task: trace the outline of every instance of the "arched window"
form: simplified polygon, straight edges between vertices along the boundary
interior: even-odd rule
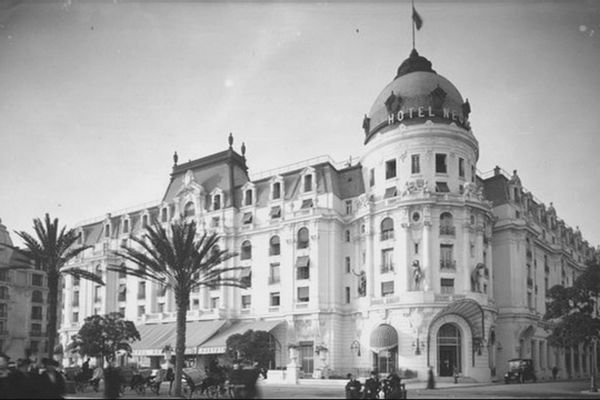
[[[452,214],[448,212],[445,212],[440,215],[440,234],[443,235],[454,235],[455,233],[455,228],[453,222],[453,218]]]
[[[241,254],[240,256],[241,260],[251,259],[252,257],[252,247],[251,242],[247,240],[242,243],[241,250]]]
[[[381,238],[382,242],[384,240],[393,239],[394,235],[394,224],[392,218],[386,217],[388,218],[383,219],[381,223]]]
[[[304,249],[309,247],[309,232],[307,228],[303,227],[298,231],[297,236],[297,248],[300,249]]]
[[[279,236],[274,236],[270,238],[269,255],[271,256],[280,255],[280,240]]]
[[[32,293],[32,302],[41,303],[43,303],[43,295],[41,291],[35,290]]]
[[[372,331],[370,338],[370,347],[372,351],[372,363],[373,369],[377,370],[382,373],[390,373],[396,369],[398,350],[398,335],[396,330],[390,325],[386,324],[382,324]]]
[[[195,215],[195,207],[193,202],[191,201],[187,203],[184,208],[184,216],[186,217],[190,217]]]

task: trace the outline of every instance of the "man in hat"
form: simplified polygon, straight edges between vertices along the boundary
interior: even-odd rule
[[[380,384],[377,372],[376,371],[371,371],[370,378],[365,381],[364,398],[371,399],[375,399],[378,397],[378,393],[380,389]]]
[[[351,373],[347,373],[347,377],[349,380],[346,385],[345,387],[346,395],[346,399],[359,399],[361,396],[361,392],[362,384],[356,379],[354,377]]]

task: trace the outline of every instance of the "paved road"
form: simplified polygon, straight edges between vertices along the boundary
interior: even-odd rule
[[[509,398],[581,398],[600,399],[600,393],[592,394],[581,393],[589,389],[589,381],[584,380],[566,381],[518,384],[464,384],[454,385],[447,383],[440,383],[436,389],[432,390],[422,389],[424,383],[411,383],[408,387],[408,398],[430,399],[443,398],[488,398],[492,399]],[[268,399],[275,398],[315,398],[344,398],[344,393],[343,385],[317,385],[313,384],[291,385],[282,385],[270,384],[260,386],[262,398]],[[147,393],[143,396],[137,396],[134,392],[128,391],[123,398],[130,399],[144,399],[167,398],[168,387],[163,386],[160,397]],[[71,395],[66,397],[72,399],[95,398],[102,398],[101,393],[87,392],[83,394]]]

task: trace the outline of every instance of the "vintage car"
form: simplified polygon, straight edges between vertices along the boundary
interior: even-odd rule
[[[516,381],[520,383],[523,383],[528,380],[537,381],[533,366],[533,362],[532,359],[512,359],[508,361],[508,371],[505,373],[504,378],[505,383],[507,384],[511,381]]]

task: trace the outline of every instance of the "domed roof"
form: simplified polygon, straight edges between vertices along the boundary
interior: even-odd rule
[[[377,132],[393,126],[401,122],[407,124],[422,123],[426,120],[449,123],[454,122],[465,129],[469,130],[468,117],[470,110],[469,102],[464,102],[462,96],[453,84],[445,78],[435,72],[431,67],[431,62],[419,55],[417,51],[413,49],[409,58],[402,63],[394,80],[385,87],[375,101],[363,123],[363,128],[365,132],[365,143]]]

